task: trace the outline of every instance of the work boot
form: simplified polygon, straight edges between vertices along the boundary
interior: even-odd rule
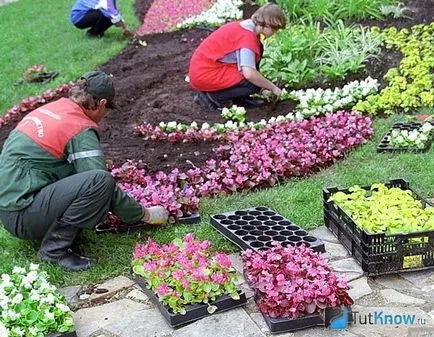
[[[203,107],[209,111],[210,112],[214,112],[218,111],[219,106],[210,100],[210,99],[206,93],[200,92],[194,97],[194,103],[195,103]]]
[[[233,104],[244,107],[252,107],[252,108],[256,107],[260,107],[265,105],[267,101],[259,99],[254,99],[247,97],[246,97],[244,98],[233,99]]]
[[[80,255],[73,251],[71,248],[80,230],[80,229],[72,226],[55,223],[46,234],[43,239],[37,255],[40,260],[54,263],[66,268],[77,271],[86,269],[95,263],[95,260]]]

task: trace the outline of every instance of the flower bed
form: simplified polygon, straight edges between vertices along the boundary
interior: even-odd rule
[[[63,296],[57,292],[55,287],[48,282],[46,272],[38,272],[38,265],[30,264],[29,270],[15,266],[11,274],[2,274],[0,281],[0,317],[2,318],[0,324],[0,332],[4,329],[9,337],[17,337],[21,336],[32,337],[40,337],[52,333],[66,333],[74,331],[74,327],[72,317],[72,313]]]
[[[209,241],[197,241],[192,234],[187,234],[183,240],[175,239],[172,243],[159,246],[150,237],[144,245],[137,244],[132,263],[133,271],[139,278],[139,283],[154,293],[154,298],[163,304],[159,307],[163,314],[172,326],[176,326],[190,322],[217,311],[227,310],[246,303],[246,297],[236,289],[235,283],[236,279],[235,272],[227,255],[222,253],[211,253]]]
[[[274,247],[267,250],[255,252],[247,250],[242,254],[245,275],[247,280],[256,293],[256,302],[261,312],[266,318],[268,324],[272,323],[274,318],[287,319],[287,325],[283,325],[284,330],[278,332],[290,331],[319,324],[318,318],[304,319],[305,325],[300,325],[299,319],[310,315],[322,313],[325,308],[339,308],[343,306],[347,307],[352,305],[353,301],[349,296],[347,282],[344,277],[337,277],[323,256],[304,246],[297,247],[289,246],[284,248],[277,242]]]
[[[225,142],[215,149],[215,159],[208,160],[202,168],[193,168],[182,174],[177,168],[168,174],[160,172],[153,176],[149,175],[142,169],[137,168],[136,163],[130,162],[112,172],[122,189],[134,197],[145,206],[164,204],[171,214],[173,220],[184,214],[192,214],[198,211],[200,197],[204,197],[267,186],[273,186],[277,181],[294,176],[305,176],[341,157],[348,150],[366,141],[372,134],[371,119],[367,117],[347,112],[339,112],[296,122],[274,123],[261,130],[241,130],[225,133],[220,139]]]

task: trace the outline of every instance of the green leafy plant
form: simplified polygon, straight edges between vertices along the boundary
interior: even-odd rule
[[[210,248],[210,242],[206,240],[201,242],[196,240],[192,234],[188,234],[182,239],[175,239],[172,243],[159,246],[149,237],[145,245],[137,244],[132,263],[134,273],[143,277],[148,282],[148,287],[158,295],[160,301],[170,308],[173,313],[186,314],[185,306],[189,304],[200,303],[208,304],[207,312],[212,313],[218,308],[211,303],[220,296],[225,294],[238,301],[240,297],[235,285],[236,277],[232,264],[227,255],[222,253],[211,253]]]
[[[369,191],[366,190],[357,185],[348,188],[351,193],[338,192],[332,195],[328,200],[334,202],[352,217],[357,225],[362,229],[370,233],[382,233],[391,234],[406,233],[430,230],[434,230],[434,207],[429,207],[423,208],[421,201],[414,198],[410,190],[403,190],[397,187],[393,187],[389,188],[383,184],[380,183],[372,185]]]
[[[31,263],[28,270],[26,268],[14,267],[11,274],[2,274],[0,281],[0,332],[2,328],[6,330],[9,337],[44,337],[47,333],[57,332],[64,333],[74,331],[71,309],[67,305],[63,295],[56,291],[56,287],[52,285],[48,282],[46,273],[37,271],[39,266]]]
[[[222,110],[221,115],[224,119],[239,122],[244,122],[246,119],[246,112],[245,108],[240,106],[240,107],[236,105],[233,105],[229,108],[224,107]]]
[[[410,11],[411,10],[402,3],[397,3],[399,4],[384,5],[380,6],[380,11],[383,16],[390,16],[396,19],[398,18],[402,18],[406,16],[406,13]]]

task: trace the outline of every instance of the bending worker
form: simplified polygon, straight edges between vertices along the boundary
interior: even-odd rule
[[[167,211],[161,206],[145,208],[117,187],[114,178],[107,170],[100,144],[98,132],[98,124],[105,115],[106,107],[114,104],[115,91],[112,79],[105,73],[96,71],[85,73],[69,92],[69,98],[63,98],[40,107],[27,115],[8,136],[0,156],[0,218],[7,230],[17,238],[42,241],[38,254],[39,260],[48,261],[73,270],[81,270],[90,267],[95,261],[89,258],[81,256],[76,246],[80,231],[84,229],[92,229],[106,218],[108,210],[112,212],[122,221],[130,224],[142,220],[150,224],[164,224],[167,220]]]
[[[276,4],[268,4],[258,9],[252,16],[251,19],[227,23],[215,31],[204,40],[195,51],[190,62],[189,73],[190,83],[193,88],[199,91],[194,100],[198,104],[210,111],[215,111],[229,102],[243,106],[258,106],[261,102],[250,100],[249,96],[263,89],[263,95],[273,94],[278,98],[281,94],[281,89],[267,79],[258,71],[263,48],[260,38],[260,34],[266,38],[270,37],[278,30],[286,27],[286,19],[283,11]]]

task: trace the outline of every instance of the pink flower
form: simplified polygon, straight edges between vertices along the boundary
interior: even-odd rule
[[[226,254],[220,253],[216,253],[216,254],[214,258],[216,263],[220,265],[221,267],[226,268],[231,268],[232,266],[232,264],[230,260]]]
[[[161,283],[157,288],[156,290],[158,295],[160,296],[164,296],[168,294],[170,289],[169,285],[166,283]]]

